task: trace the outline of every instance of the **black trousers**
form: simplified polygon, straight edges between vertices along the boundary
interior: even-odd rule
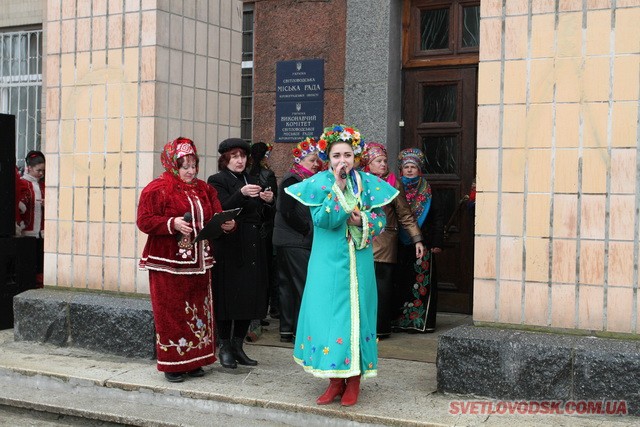
[[[306,281],[308,264],[310,255],[310,249],[292,247],[277,247],[278,261],[278,279],[280,303],[280,333],[283,337],[295,335],[298,317],[302,296]]]
[[[391,263],[375,262],[374,266],[377,285],[378,297],[377,330],[377,336],[391,334],[391,322],[395,312],[394,285],[394,274],[396,270],[396,265]]]

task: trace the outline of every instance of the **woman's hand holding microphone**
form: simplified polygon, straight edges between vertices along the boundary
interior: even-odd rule
[[[189,212],[188,217],[186,213],[184,217],[175,217],[173,225],[174,229],[179,233],[185,235],[189,235],[193,230],[190,221],[191,215]]]
[[[342,191],[346,186],[347,172],[346,167],[347,169],[347,163],[343,161],[338,166],[334,171],[334,176],[337,184]]]

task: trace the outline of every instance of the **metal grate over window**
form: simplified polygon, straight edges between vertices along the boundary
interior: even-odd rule
[[[22,168],[26,154],[30,150],[39,150],[41,146],[42,63],[42,30],[28,30],[30,31],[0,32],[0,113],[16,115],[16,151],[17,165]]]
[[[252,124],[253,102],[253,61],[254,45],[253,41],[254,21],[254,7],[253,3],[245,3],[243,12],[242,47],[242,63],[241,106],[241,138],[250,143],[252,139]]]

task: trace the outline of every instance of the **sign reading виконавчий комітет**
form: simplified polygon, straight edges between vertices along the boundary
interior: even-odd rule
[[[311,59],[309,60],[279,61],[276,65],[276,123],[275,142],[298,142],[307,137],[319,137],[323,130],[324,78],[324,59]]]

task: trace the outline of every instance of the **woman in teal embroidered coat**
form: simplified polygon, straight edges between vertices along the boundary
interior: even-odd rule
[[[353,167],[360,155],[364,144],[357,130],[343,125],[335,125],[325,129],[318,143],[320,158],[330,161],[330,169],[287,188],[286,192],[301,203],[310,207],[314,228],[314,235],[305,288],[299,315],[293,359],[316,377],[331,378],[329,389],[318,399],[317,404],[328,404],[342,394],[342,405],[347,406],[355,404],[358,396],[360,376],[371,377],[377,374],[377,348],[376,333],[377,311],[377,291],[374,271],[372,239],[383,230],[386,222],[382,207],[392,201],[399,192],[383,180],[371,174],[356,171]]]

